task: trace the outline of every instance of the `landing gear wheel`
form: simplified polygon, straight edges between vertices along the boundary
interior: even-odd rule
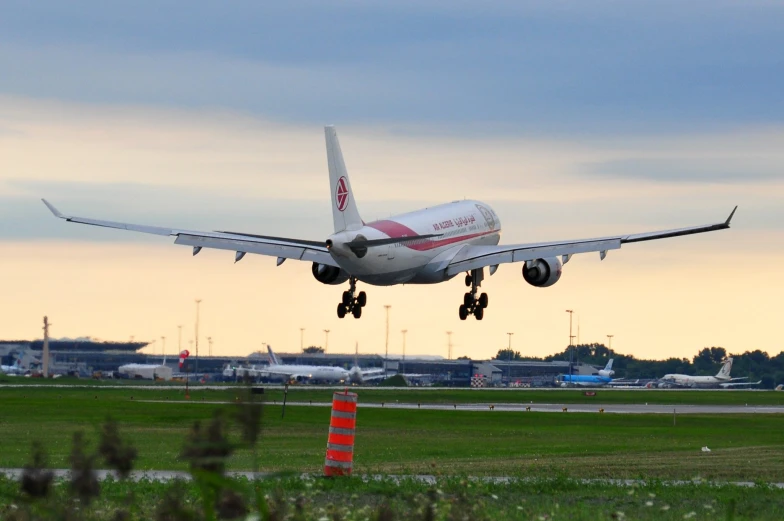
[[[466,276],[465,280],[466,286],[470,287],[470,291],[464,294],[463,303],[460,307],[460,319],[465,321],[468,315],[474,315],[477,320],[482,320],[484,316],[484,310],[488,307],[489,301],[488,293],[482,293],[478,296],[478,290],[484,278],[484,274],[483,269],[472,270]]]
[[[348,314],[352,314],[357,319],[361,317],[362,309],[367,303],[367,294],[363,291],[357,294],[356,289],[357,278],[353,277],[349,277],[349,290],[342,293],[341,303],[339,304],[337,309],[338,317],[342,319]]]

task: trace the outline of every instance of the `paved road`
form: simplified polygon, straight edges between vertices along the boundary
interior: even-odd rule
[[[563,412],[596,413],[603,409],[605,413],[624,414],[673,414],[674,410],[676,414],[784,414],[784,406],[705,405],[618,404],[491,404],[487,403],[467,404],[428,404],[406,403],[358,403],[359,408],[369,408],[474,411],[497,412],[501,411],[512,412],[530,412]],[[142,402],[178,404],[207,404],[222,405],[234,402],[196,400],[189,402],[153,400],[138,400]],[[330,407],[332,403],[322,402],[310,402],[288,401],[286,406]],[[275,404],[279,405],[281,401],[276,401]]]
[[[171,481],[176,479],[191,480],[190,474],[184,471],[164,470],[149,470],[145,471],[131,471],[130,479],[134,481]],[[358,476],[366,481],[377,480],[394,480],[398,481],[411,479],[430,484],[437,484],[439,477],[432,475],[384,475],[372,474]],[[706,482],[697,480],[693,481],[685,480],[661,481],[666,485],[675,486],[692,485],[696,483],[709,483],[713,485],[730,485],[742,487],[755,487],[756,483],[749,481],[714,481]],[[587,484],[610,484],[624,487],[645,485],[645,480],[623,479],[578,479],[579,482]],[[506,483],[518,481],[542,481],[538,478],[518,478],[506,476],[474,476],[467,479],[491,483]],[[237,471],[226,473],[233,477],[243,477],[249,479],[256,477],[261,479],[278,477],[277,474]],[[0,474],[12,479],[20,479],[24,470],[20,468],[0,468]],[[118,479],[114,471],[103,470],[95,470],[99,480]],[[56,479],[70,479],[70,471],[66,469],[53,469]],[[319,474],[302,473],[298,476],[303,479],[317,479],[323,477]],[[766,485],[784,490],[784,483],[773,482]]]

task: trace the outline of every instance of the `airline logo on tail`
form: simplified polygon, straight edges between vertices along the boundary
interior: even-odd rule
[[[717,375],[716,374],[717,378],[729,378],[733,362],[733,358],[728,358]]]
[[[280,365],[280,364],[276,356],[269,345],[267,345],[268,352],[271,366],[272,365]]]
[[[336,206],[339,211],[343,212],[346,208],[348,204],[349,198],[349,194],[347,186],[347,181],[345,176],[342,176],[338,181],[336,189]]]

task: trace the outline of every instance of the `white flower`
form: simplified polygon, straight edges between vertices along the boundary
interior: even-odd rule
[[[652,501],[648,501],[644,504],[648,507],[652,507],[653,506],[653,502]]]
[[[670,507],[669,505],[665,505],[661,507],[661,510],[663,511],[667,511],[671,508]]]
[[[492,494],[491,497],[495,500],[499,499],[498,498],[498,496],[494,494]]]
[[[686,519],[690,519],[688,518],[694,517],[696,516],[696,512],[693,511],[686,514],[684,514],[683,518]]]

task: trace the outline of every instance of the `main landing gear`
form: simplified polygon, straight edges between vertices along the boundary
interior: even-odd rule
[[[356,290],[356,283],[357,279],[354,277],[349,277],[350,289],[343,292],[342,300],[337,307],[337,312],[338,318],[344,318],[348,313],[353,314],[354,318],[359,319],[362,313],[362,308],[366,305],[367,301],[366,293],[364,291],[360,291],[355,298]]]
[[[482,293],[477,297],[478,289],[483,279],[483,269],[473,270],[466,275],[465,282],[466,286],[472,289],[464,295],[464,301],[459,310],[459,316],[461,320],[466,320],[469,315],[474,315],[477,320],[483,320],[484,312],[488,305],[488,297],[487,293]]]

